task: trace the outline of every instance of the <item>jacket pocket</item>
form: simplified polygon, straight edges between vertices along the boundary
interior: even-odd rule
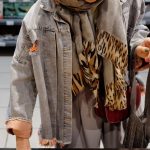
[[[49,59],[54,56],[56,49],[56,43],[55,34],[55,30],[56,29],[52,28],[46,26],[42,26],[44,27],[40,27],[31,31],[30,33],[30,37],[32,41],[33,47],[36,42],[37,46],[36,44],[37,48],[37,50],[33,51],[31,49],[30,54],[32,56],[39,55],[45,59],[45,60]]]

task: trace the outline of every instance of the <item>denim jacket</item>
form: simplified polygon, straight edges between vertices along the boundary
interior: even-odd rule
[[[66,144],[71,142],[72,126],[71,122],[72,116],[72,94],[71,90],[72,82],[72,72],[69,70],[72,70],[72,42],[70,30],[69,25],[56,15],[55,10],[55,5],[53,0],[38,0],[31,8],[23,20],[22,25],[17,42],[16,48],[11,65],[11,72],[12,76],[11,83],[10,101],[8,109],[8,117],[7,121],[9,122],[15,119],[22,121],[27,121],[32,123],[32,117],[36,99],[37,93],[39,95],[41,115],[41,134],[43,139],[50,139],[54,137]],[[144,13],[144,0],[120,0],[120,4],[122,5],[122,15],[124,22],[124,26],[127,33],[128,43],[131,44],[132,50],[147,36],[148,32],[147,28],[144,26],[139,24],[141,20]],[[32,45],[36,43],[36,49],[31,49]]]

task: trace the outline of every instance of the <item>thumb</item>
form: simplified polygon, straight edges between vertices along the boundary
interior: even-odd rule
[[[142,46],[137,46],[135,52],[138,57],[146,59],[144,58],[148,57],[150,50],[148,47]]]
[[[145,62],[150,62],[150,52],[146,58],[145,56]]]

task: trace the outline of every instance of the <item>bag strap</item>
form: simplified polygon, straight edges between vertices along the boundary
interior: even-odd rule
[[[128,70],[129,74],[128,72],[129,82],[130,86],[132,86],[133,82],[132,82],[135,76],[135,54],[134,56],[135,50],[131,50],[131,48],[129,45],[128,50]]]
[[[136,88],[136,84],[137,82],[135,76],[133,79],[131,90],[130,103],[131,109],[131,113],[135,113],[136,111],[136,95],[137,97],[136,91],[137,93]]]
[[[129,81],[131,88],[130,104],[131,108],[131,113],[135,113],[136,111],[136,95],[137,97],[136,90],[136,83],[137,83],[135,75],[136,74],[135,69],[135,53],[134,55],[135,51],[133,49],[132,52],[130,47],[127,49],[129,49],[128,54],[129,54],[128,57],[128,65],[129,77]]]

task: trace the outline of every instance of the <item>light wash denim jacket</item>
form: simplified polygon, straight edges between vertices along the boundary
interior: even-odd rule
[[[72,118],[72,94],[71,90],[72,82],[72,62],[72,45],[70,29],[68,24],[58,17],[55,13],[55,5],[53,0],[38,0],[31,8],[23,20],[22,25],[17,42],[16,48],[11,65],[11,84],[10,101],[8,109],[8,121],[16,119],[20,120],[25,120],[31,122],[37,94],[38,93],[40,102],[41,120],[41,134],[43,139],[50,139],[57,136],[57,139],[67,144],[71,142],[72,132],[72,126],[71,122]],[[126,29],[127,33],[128,43],[130,43],[133,50],[148,34],[148,29],[144,26],[139,24],[143,16],[144,12],[144,0],[120,0],[120,4],[122,5],[122,12],[124,21],[124,25]],[[36,41],[37,45],[37,48],[35,52],[29,50]]]

